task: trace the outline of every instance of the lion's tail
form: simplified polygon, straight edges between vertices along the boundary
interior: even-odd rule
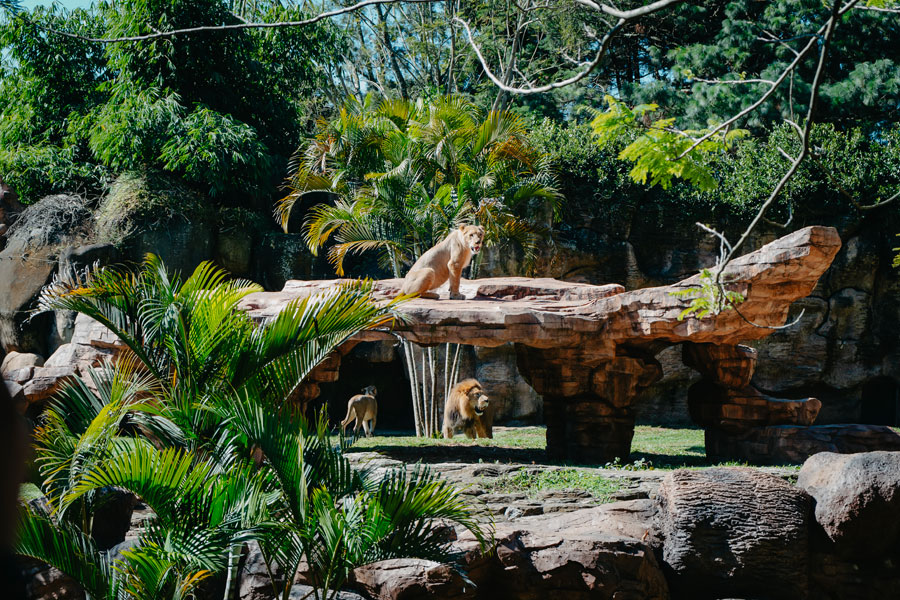
[[[354,404],[352,400],[348,402],[347,413],[345,419],[341,423],[342,430],[346,430],[347,425],[353,420],[354,416]]]

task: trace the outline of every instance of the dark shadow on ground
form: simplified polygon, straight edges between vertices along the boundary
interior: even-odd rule
[[[390,458],[409,463],[421,462],[430,464],[452,462],[466,463],[493,462],[536,464],[558,464],[549,462],[545,450],[539,449],[527,449],[497,446],[467,445],[463,442],[459,444],[420,447],[393,445],[379,445],[375,447],[367,448],[351,447],[347,452],[355,452],[376,451]]]

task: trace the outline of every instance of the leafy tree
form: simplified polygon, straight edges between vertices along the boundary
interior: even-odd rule
[[[129,35],[190,26],[239,22],[222,0],[131,0],[117,3],[101,3],[91,11],[36,8],[30,13],[13,13],[0,22],[0,45],[4,50],[4,75],[0,90],[0,172],[27,202],[45,193],[80,189],[97,194],[109,179],[126,170],[162,169],[181,177],[221,203],[250,204],[271,194],[288,157],[300,140],[307,123],[306,111],[321,82],[312,57],[322,55],[320,48],[340,50],[334,31],[325,25],[292,30],[264,31],[247,30],[163,39],[147,43],[106,43],[90,41],[104,36]],[[304,15],[302,7],[274,2],[257,2],[246,14],[252,18],[295,19]],[[51,178],[40,178],[37,169],[49,171]]]

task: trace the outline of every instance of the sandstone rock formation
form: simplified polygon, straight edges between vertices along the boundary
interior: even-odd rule
[[[351,584],[374,600],[422,600],[428,598],[439,598],[449,600],[461,600],[474,597],[476,593],[476,586],[466,581],[456,569],[449,565],[422,559],[390,559],[370,564],[356,569],[353,574]]]
[[[809,227],[774,241],[760,249],[733,261],[722,276],[730,288],[747,297],[738,310],[728,310],[704,319],[678,319],[688,302],[671,292],[698,286],[698,275],[671,286],[626,292],[618,285],[595,286],[542,279],[507,278],[469,281],[460,286],[466,300],[413,300],[401,306],[406,318],[393,324],[393,332],[422,345],[452,342],[491,347],[515,342],[520,373],[543,398],[549,454],[555,458],[602,462],[628,456],[634,424],[633,403],[638,394],[661,377],[662,370],[654,355],[667,346],[686,342],[686,361],[702,372],[705,387],[695,393],[697,412],[707,426],[741,431],[773,424],[809,425],[815,418],[819,406],[815,400],[782,402],[758,392],[748,384],[756,362],[753,350],[737,346],[742,341],[760,339],[785,322],[791,303],[809,294],[841,246],[836,231],[830,228]],[[242,304],[256,320],[273,316],[287,301],[330,288],[338,281],[289,281],[281,292],[251,294]],[[397,295],[399,280],[377,281],[377,294],[385,298]],[[356,337],[362,340],[389,339],[387,331],[367,331]]]
[[[733,598],[756,597],[793,599],[805,597],[807,590],[808,527],[811,499],[807,494],[776,477],[748,468],[713,468],[699,471],[677,470],[665,477],[659,489],[657,524],[658,532],[663,540],[663,561],[671,572],[670,583],[685,598]]]
[[[877,556],[889,550],[900,550],[900,465],[900,452],[877,451],[847,455],[825,452],[814,455],[805,462],[800,472],[797,486],[807,491],[815,500],[815,518],[835,545],[836,550],[844,556],[867,557]]]
[[[764,337],[785,321],[792,303],[811,291],[841,245],[834,229],[812,226],[774,241],[756,251],[734,260],[723,275],[728,287],[747,297],[737,310],[727,310],[703,319],[679,317],[689,301],[671,293],[697,287],[699,275],[672,286],[624,292],[622,286],[577,284],[548,279],[502,278],[466,281],[461,287],[466,300],[413,300],[401,305],[405,318],[394,323],[391,331],[373,330],[360,333],[320,364],[291,400],[303,405],[318,396],[321,384],[337,380],[342,357],[361,341],[392,340],[396,334],[422,345],[454,342],[490,348],[514,345],[518,371],[542,398],[549,456],[591,463],[628,457],[635,419],[635,399],[662,377],[663,367],[656,357],[665,348],[681,343],[684,362],[702,375],[687,394],[692,417],[706,428],[710,455],[716,458],[776,462],[801,460],[820,450],[857,451],[900,446],[900,437],[889,430],[876,428],[822,429],[812,425],[822,406],[816,398],[781,400],[759,390],[752,384],[759,352],[739,343]],[[8,387],[31,404],[45,400],[63,377],[85,373],[121,347],[109,330],[79,316],[69,343],[62,345],[43,367],[10,376]],[[262,292],[246,297],[241,306],[258,321],[275,315],[289,300],[330,289],[340,280],[287,282],[282,292]],[[376,299],[396,296],[401,280],[376,281]]]

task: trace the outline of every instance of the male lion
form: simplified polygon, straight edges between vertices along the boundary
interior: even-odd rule
[[[418,294],[422,297],[435,299],[439,296],[428,291],[440,286],[449,279],[450,299],[463,299],[463,295],[458,292],[462,270],[470,263],[472,256],[480,251],[485,233],[483,226],[463,225],[451,233],[443,240],[423,254],[414,264],[406,276],[401,288],[401,294]]]
[[[376,422],[378,408],[376,398],[375,398],[377,391],[375,386],[368,386],[363,389],[363,393],[353,396],[348,402],[347,414],[345,418],[341,423],[342,431],[346,431],[347,426],[355,417],[354,432],[355,436],[361,426],[363,427],[366,437],[372,437]]]
[[[445,438],[452,439],[455,430],[461,428],[470,440],[477,437],[492,438],[492,420],[491,415],[486,413],[489,407],[489,400],[480,383],[474,379],[467,379],[458,383],[451,391],[445,402],[442,432]]]

